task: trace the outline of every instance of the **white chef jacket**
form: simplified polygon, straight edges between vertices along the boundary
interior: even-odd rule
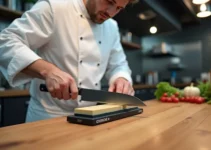
[[[30,10],[24,13],[22,17],[13,21],[13,23],[7,28],[2,31],[0,35],[0,69],[12,87],[13,86],[18,86],[31,81],[30,90],[31,97],[28,109],[26,120],[27,122],[51,118],[61,116],[66,116],[71,114],[74,110],[74,108],[92,105],[95,105],[95,103],[76,100],[59,100],[53,97],[48,93],[39,91],[39,85],[46,82],[40,79],[34,78],[20,72],[20,71],[33,62],[39,59],[43,59],[56,65],[57,67],[73,76],[78,86],[78,87],[94,89],[100,89],[101,85],[100,82],[104,74],[106,74],[110,84],[119,77],[123,77],[132,83],[131,76],[131,70],[129,69],[127,60],[122,47],[120,41],[117,23],[112,19],[107,20],[102,24],[96,24],[92,22],[84,4],[82,0],[41,0]],[[36,53],[32,50],[37,50],[37,53]]]

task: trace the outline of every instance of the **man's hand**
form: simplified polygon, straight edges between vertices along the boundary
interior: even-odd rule
[[[65,72],[64,72],[57,68],[55,68],[48,72],[46,71],[41,72],[41,73],[44,77],[46,82],[46,85],[48,90],[51,94],[51,96],[55,98],[67,100],[71,98],[74,99],[76,99],[78,95],[78,90],[77,86],[73,77]],[[71,96],[70,94],[71,92]]]
[[[76,99],[78,95],[78,89],[75,81],[73,77],[67,73],[65,72],[64,72],[54,65],[42,59],[38,59],[22,70],[22,72],[28,75],[33,77],[42,79],[46,81],[46,85],[48,90],[51,94],[51,96],[55,98],[67,100],[71,98],[74,99]],[[71,92],[71,96],[70,94],[69,92]]]
[[[130,82],[124,78],[120,77],[121,78],[117,78],[114,82],[114,83],[110,85],[109,90],[109,92],[114,92],[126,94],[131,95],[133,96],[134,94],[134,90]]]

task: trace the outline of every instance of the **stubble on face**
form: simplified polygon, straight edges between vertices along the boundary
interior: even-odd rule
[[[110,16],[107,12],[108,2],[107,0],[83,0],[89,14],[90,18],[94,23],[101,24],[110,18],[114,16]],[[129,0],[124,0],[122,1],[120,0],[120,6],[122,5],[124,8],[129,2]],[[113,15],[117,15],[115,14],[119,12],[120,11],[118,11]],[[118,0],[113,0],[116,1]]]
[[[104,19],[100,17],[100,15],[102,12],[103,11],[99,11],[97,10],[98,6],[99,4],[100,6],[100,1],[102,0],[84,0],[85,5],[89,14],[90,18],[94,23],[101,24],[106,20],[109,18]]]

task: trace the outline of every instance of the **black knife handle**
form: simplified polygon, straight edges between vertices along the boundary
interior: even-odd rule
[[[40,91],[45,92],[49,92],[46,85],[44,84],[40,84],[40,88],[39,86],[40,90]],[[81,88],[78,88],[78,92],[80,96],[81,90]],[[71,91],[68,92],[71,93]]]
[[[40,90],[40,91],[47,92],[48,92],[48,90],[45,84],[40,84],[40,88],[39,86]]]

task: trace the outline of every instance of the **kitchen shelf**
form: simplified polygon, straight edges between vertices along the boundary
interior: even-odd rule
[[[121,42],[122,46],[126,49],[131,50],[140,50],[141,48],[142,47],[138,44],[130,42],[122,41]]]
[[[170,71],[180,71],[185,69],[186,67],[186,66],[182,64],[178,64],[174,65],[170,64],[171,65],[168,65],[167,69]]]
[[[152,85],[142,84],[136,84],[132,86],[134,87],[133,88],[136,90],[143,89],[154,89],[155,88],[156,89],[157,88],[156,85]],[[174,87],[179,88],[183,88],[190,85],[192,83],[177,83],[175,84],[170,84]]]
[[[159,57],[157,58],[164,57],[177,57],[178,55],[172,52],[162,53],[158,53],[150,51],[150,53],[149,51],[146,55],[149,57]]]
[[[23,13],[22,12],[10,9],[7,7],[0,5],[0,17],[4,17],[3,18],[11,20],[11,19],[15,19],[21,17],[21,16]]]

